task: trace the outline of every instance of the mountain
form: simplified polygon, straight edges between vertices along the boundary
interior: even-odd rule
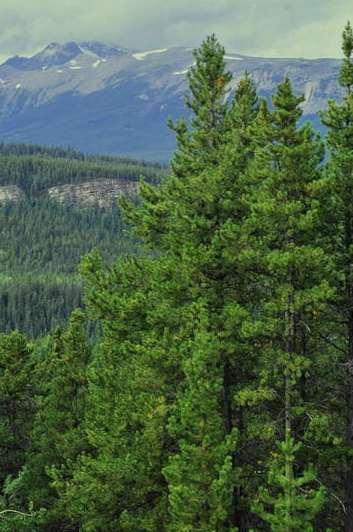
[[[122,154],[164,161],[168,159],[174,147],[174,138],[166,126],[168,118],[176,118],[185,114],[184,97],[187,90],[187,71],[193,63],[192,49],[183,47],[145,51],[135,51],[94,41],[81,42],[53,43],[31,57],[12,57],[0,66],[0,139],[9,142],[29,142],[67,146],[93,153]],[[340,61],[332,59],[273,59],[249,57],[233,53],[226,55],[228,67],[234,74],[232,89],[246,69],[252,73],[261,95],[269,98],[277,83],[287,74],[292,78],[295,90],[305,93],[304,116],[318,124],[317,112],[324,108],[329,98],[338,99],[340,95],[337,78]]]

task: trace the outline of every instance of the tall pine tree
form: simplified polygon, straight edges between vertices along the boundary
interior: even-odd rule
[[[327,206],[326,220],[331,230],[329,249],[333,256],[335,263],[337,294],[337,311],[334,319],[339,319],[344,326],[342,346],[346,346],[345,360],[339,360],[345,364],[346,373],[345,377],[346,397],[346,440],[349,451],[346,466],[345,491],[345,501],[346,515],[345,530],[349,532],[353,531],[353,206],[352,202],[353,192],[353,46],[353,31],[349,22],[343,33],[343,48],[344,57],[340,73],[339,82],[344,91],[344,97],[340,104],[333,101],[329,102],[328,110],[322,116],[324,123],[329,129],[327,140],[331,155],[327,170],[327,188],[329,199]]]
[[[301,521],[295,516],[295,508],[301,505],[299,492],[295,489],[295,472],[301,464],[294,462],[294,439],[302,438],[307,428],[306,412],[310,412],[310,419],[316,416],[315,403],[308,402],[302,382],[320,361],[321,347],[314,341],[316,329],[323,325],[319,318],[331,293],[327,280],[327,258],[317,239],[318,225],[317,207],[313,193],[315,183],[320,179],[320,167],[323,157],[323,147],[309,125],[298,128],[298,122],[302,114],[303,97],[294,95],[289,79],[285,79],[279,86],[273,98],[274,109],[262,123],[263,134],[267,141],[265,147],[258,150],[251,172],[258,178],[259,187],[252,205],[252,216],[253,232],[258,242],[261,259],[259,266],[262,271],[257,280],[263,284],[263,297],[261,303],[263,347],[262,345],[263,376],[268,386],[273,387],[276,396],[282,396],[282,401],[273,404],[273,415],[284,421],[275,427],[275,432],[282,441],[284,486],[283,531],[309,530],[306,516]],[[272,523],[279,523],[277,517]]]

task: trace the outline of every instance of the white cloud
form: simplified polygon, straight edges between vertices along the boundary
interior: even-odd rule
[[[17,53],[31,53],[52,41],[59,41],[96,39],[144,50],[163,48],[175,45],[198,45],[207,34],[215,32],[230,52],[258,55],[285,56],[340,56],[340,34],[346,20],[353,15],[351,0],[270,0],[182,0],[77,0],[0,0],[1,15],[0,20],[0,58]]]

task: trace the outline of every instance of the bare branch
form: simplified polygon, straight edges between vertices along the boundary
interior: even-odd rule
[[[30,517],[33,515],[31,514],[25,513],[20,511],[9,509],[4,510],[0,511],[0,518],[4,518],[6,513],[12,513],[20,515],[26,517]]]

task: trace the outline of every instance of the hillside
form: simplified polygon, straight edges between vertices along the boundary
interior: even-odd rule
[[[108,261],[114,257],[135,252],[136,244],[127,236],[117,203],[117,197],[122,194],[136,195],[138,179],[142,176],[151,181],[160,179],[165,171],[159,166],[122,158],[92,157],[70,150],[32,146],[2,144],[0,151],[0,331],[18,328],[33,336],[46,331],[64,320],[72,309],[81,304],[81,289],[77,268],[81,258],[94,248],[99,250]]]
[[[65,44],[52,43],[40,52],[31,57],[12,57],[0,66],[0,137],[7,141],[47,143],[72,146],[78,149],[95,153],[125,154],[157,160],[167,161],[174,148],[174,138],[166,126],[167,119],[185,115],[184,99],[187,89],[187,72],[194,61],[191,48],[182,47],[145,51],[130,50],[97,42],[70,42]],[[305,94],[304,117],[318,123],[317,111],[324,108],[328,99],[337,99],[340,95],[337,78],[340,61],[330,59],[307,60],[303,59],[277,59],[249,57],[230,52],[226,57],[228,67],[234,75],[232,90],[245,70],[252,73],[260,95],[267,97],[272,94],[277,83],[287,74],[292,78],[295,90]]]

